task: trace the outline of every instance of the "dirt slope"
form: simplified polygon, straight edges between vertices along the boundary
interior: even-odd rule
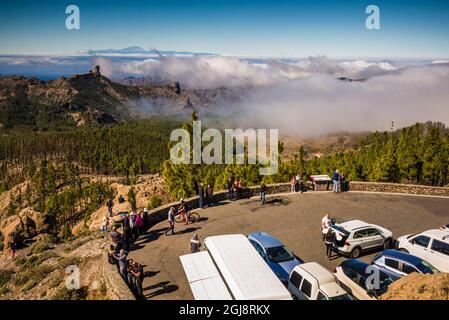
[[[385,294],[381,296],[381,300],[449,300],[449,273],[441,273],[433,275],[425,275],[414,273],[402,278],[390,285],[389,290]]]

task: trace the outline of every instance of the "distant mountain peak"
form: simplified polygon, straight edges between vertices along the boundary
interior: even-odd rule
[[[212,56],[217,55],[213,53],[201,52],[182,51],[168,50],[160,50],[154,49],[146,50],[139,46],[131,46],[121,49],[91,49],[87,51],[88,54],[93,55],[98,55],[96,54],[105,55],[111,54],[115,55],[120,54],[124,55],[129,54],[149,54],[154,55],[175,56]]]

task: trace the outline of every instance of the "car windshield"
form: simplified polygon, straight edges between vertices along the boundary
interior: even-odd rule
[[[330,297],[330,300],[353,300],[352,296],[348,294],[344,294],[339,296]]]
[[[434,274],[439,272],[440,271],[433,266],[427,262],[425,261],[421,261],[420,263],[415,266],[418,268],[419,272],[420,271],[424,274]]]
[[[278,263],[286,261],[293,260],[294,258],[293,254],[286,248],[283,246],[279,246],[277,247],[267,248],[266,251],[269,259],[273,262]]]

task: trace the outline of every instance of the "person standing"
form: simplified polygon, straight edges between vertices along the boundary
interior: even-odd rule
[[[204,187],[202,181],[199,185],[198,189],[199,203],[199,208],[202,209],[204,205]]]
[[[324,239],[325,244],[326,248],[326,258],[329,259],[331,258],[332,253],[333,245],[335,241],[335,233],[333,229],[332,228],[328,228],[327,232]]]
[[[303,193],[303,186],[300,174],[298,173],[295,178],[296,182],[296,186],[298,190],[299,189],[300,192]]]
[[[340,186],[341,192],[345,192],[346,190],[346,181],[344,175],[345,174],[340,174]]]
[[[171,234],[174,235],[174,229],[175,217],[174,215],[175,209],[172,205],[172,207],[170,207],[168,214],[168,220],[169,226],[165,233],[166,236],[168,236],[168,234],[171,230]]]
[[[321,226],[323,230],[328,228],[330,227],[332,223],[331,224],[331,219],[329,215],[330,214],[326,214],[322,219],[321,224]]]
[[[102,227],[102,233],[104,234],[108,232],[109,220],[109,216],[107,215],[103,218]]]
[[[264,205],[265,201],[265,199],[267,188],[265,184],[265,183],[262,182],[260,188],[260,204],[263,205]]]
[[[113,215],[113,208],[114,204],[112,199],[110,197],[107,201],[106,205],[107,205],[109,216],[112,217]]]
[[[141,236],[144,232],[144,225],[143,214],[140,212],[136,215],[135,220],[135,225],[137,233],[137,238]]]
[[[231,202],[233,195],[233,182],[231,177],[228,178],[227,187],[228,194],[228,198]]]
[[[213,201],[213,188],[211,184],[208,184],[208,185],[206,189],[206,194],[207,204],[208,206],[212,206],[214,204]]]
[[[126,261],[127,269],[126,267],[127,273],[127,282],[129,286],[133,289],[134,283],[133,266],[133,259],[130,259]]]
[[[201,243],[200,239],[198,234],[195,234],[193,238],[190,241],[190,243],[191,253],[195,253],[200,251]]]
[[[13,240],[12,238],[9,244],[11,256],[11,259],[14,259],[17,249],[17,242],[13,236]]]
[[[180,203],[177,210],[178,214],[182,215],[183,219],[184,219],[185,225],[188,225],[188,212],[186,204],[183,197],[182,199],[181,197],[180,202]]]
[[[143,213],[142,217],[144,224],[145,231],[149,226],[148,223],[149,214],[149,212],[148,208],[145,207]]]
[[[333,191],[334,193],[338,193],[339,176],[339,170],[335,170],[333,174],[333,179],[332,177],[333,183]]]
[[[133,266],[132,271],[134,283],[134,286],[137,291],[137,293],[139,297],[143,297],[143,289],[142,287],[144,276],[143,266],[139,263],[135,261],[133,261]]]
[[[127,280],[127,265],[126,260],[127,256],[124,249],[120,249],[119,254],[115,254],[114,256],[117,260],[119,265],[119,271],[121,275],[126,282]]]
[[[291,181],[290,179],[291,187],[291,192],[293,195],[296,191],[296,180],[295,176],[292,176]]]
[[[234,183],[234,188],[236,192],[237,196],[237,200],[241,198],[242,188],[242,186],[241,181],[239,177],[237,177]]]

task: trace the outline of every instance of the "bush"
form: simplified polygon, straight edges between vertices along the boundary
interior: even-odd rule
[[[6,269],[4,270],[0,270],[0,288],[4,287],[10,280],[11,279],[14,272],[13,270]]]
[[[103,281],[100,286],[99,288],[99,292],[103,295],[106,295],[107,293],[107,287],[105,282]]]
[[[28,289],[32,288],[39,283],[44,279],[55,269],[50,266],[46,265],[38,265],[36,266],[31,268],[20,272],[21,273],[18,273],[14,281],[15,285],[21,286],[27,284]],[[30,282],[29,284],[27,283]]]
[[[36,242],[31,248],[31,252],[34,254],[38,254],[44,252],[44,251],[52,249],[50,243],[45,241],[46,242]]]
[[[86,299],[88,295],[88,287],[83,287],[79,289],[74,289],[70,290],[65,287],[62,287],[52,298],[52,300],[86,300]]]
[[[70,227],[69,223],[66,223],[62,228],[61,232],[61,236],[64,241],[67,241],[72,238],[72,231]]]
[[[77,265],[81,262],[81,258],[79,257],[73,256],[75,257],[67,257],[59,259],[59,267],[65,269],[69,266],[73,265]]]
[[[162,204],[162,199],[156,196],[152,196],[150,200],[149,201],[148,205],[148,209],[154,209],[158,207]]]
[[[128,201],[131,205],[132,210],[135,211],[137,210],[137,204],[135,188],[132,186],[129,191],[127,195],[128,199]]]

